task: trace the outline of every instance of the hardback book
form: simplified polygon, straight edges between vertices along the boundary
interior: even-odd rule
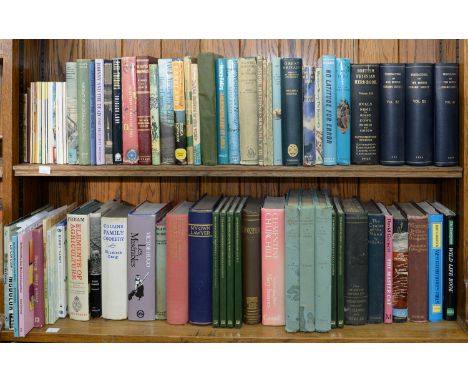
[[[66,118],[67,140],[68,151],[67,162],[69,164],[77,164],[79,157],[79,135],[77,115],[77,105],[78,101],[77,94],[77,62],[66,62]],[[34,94],[33,89],[30,94]]]
[[[95,113],[96,135],[96,143],[95,147],[96,153],[96,165],[105,165],[105,140],[104,113],[104,59],[95,59]]]
[[[24,138],[22,148],[22,161],[25,163],[30,163],[30,135],[31,127],[30,123],[31,117],[31,89],[29,85],[26,93],[22,94],[20,103],[21,117],[21,130]],[[67,163],[68,153],[69,152],[65,152],[65,163]],[[65,118],[66,120],[66,113]]]
[[[90,74],[89,76],[91,60],[85,59],[79,59],[77,62],[77,107],[78,135],[78,163],[81,165],[91,165],[90,129]]]
[[[443,320],[443,276],[444,272],[443,267],[443,215],[434,209],[434,207],[427,202],[416,203],[420,210],[426,214],[428,222],[428,308],[428,320],[432,322]]]
[[[384,252],[385,250],[384,257],[384,323],[392,323],[393,319],[392,315],[393,303],[393,228],[393,217],[382,203],[378,202],[376,203],[384,217]]]
[[[199,53],[197,58],[198,72],[199,107],[200,132],[201,136],[201,153],[203,165],[216,165],[218,157],[217,148],[216,99],[215,59],[219,57],[212,53]]]
[[[351,144],[351,114],[350,75],[350,58],[336,58],[336,94],[337,98],[336,102],[337,110],[337,130],[336,134],[337,138],[337,165],[349,165],[351,160],[350,148]]]
[[[151,165],[159,165],[160,163],[161,148],[160,143],[160,124],[159,115],[160,117],[159,108],[159,86],[158,69],[158,65],[154,63],[149,65],[149,76],[150,114],[151,136]]]
[[[216,106],[217,128],[217,158],[218,164],[229,164],[229,143],[228,120],[228,108],[227,101],[228,97],[227,76],[227,63],[225,58],[217,58],[215,62],[216,76]]]
[[[258,155],[258,165],[264,165],[264,160],[263,149],[264,144],[263,140],[264,126],[264,99],[263,76],[264,78],[263,64],[265,61],[264,57],[258,56],[256,58],[256,71],[257,103],[257,114],[256,112],[257,119],[258,149],[257,147]]]
[[[158,72],[159,86],[158,90],[159,94],[160,135],[161,156],[160,160],[161,164],[175,164],[175,125],[174,104],[173,100],[174,96],[173,89],[173,76],[172,59],[168,58],[158,60]]]
[[[212,228],[212,213],[222,198],[218,197],[205,195],[190,208],[188,219],[189,282],[189,321],[194,324],[210,324],[212,321]]]
[[[345,278],[345,214],[342,207],[340,199],[337,197],[333,197],[333,203],[336,215],[336,306],[337,310],[336,319],[336,326],[340,328],[344,327],[344,300]]]
[[[315,138],[316,140],[315,145],[316,149],[315,160],[315,164],[323,164],[323,116],[322,107],[323,103],[322,82],[322,67],[316,67],[315,70]]]
[[[303,129],[304,151],[304,157],[303,162],[305,166],[310,166],[315,164],[316,149],[315,144],[315,122],[316,118],[315,111],[315,69],[311,66],[303,66]]]
[[[273,165],[283,165],[282,156],[282,134],[281,95],[281,58],[277,57],[272,58],[272,118],[273,140]]]
[[[303,155],[302,100],[302,58],[283,58],[281,61],[281,93],[282,115],[282,146],[283,152],[282,156],[284,165],[302,165],[303,161]]]
[[[357,199],[342,199],[342,205],[345,215],[346,234],[345,241],[345,325],[360,325],[368,323],[368,221],[368,217],[367,213]]]
[[[235,303],[234,298],[235,294],[234,285],[234,277],[235,269],[234,271],[235,245],[235,229],[234,218],[235,212],[241,200],[241,197],[235,197],[226,213],[226,286],[227,284],[226,293],[226,326],[232,328],[235,322],[234,313]]]
[[[304,190],[302,193],[299,208],[299,331],[312,332],[315,330],[315,206],[313,199],[313,190]]]
[[[266,61],[266,94],[265,101],[266,99],[265,110],[265,125],[264,153],[264,164],[269,166],[273,165],[273,158],[274,154],[273,141],[273,82],[272,65],[271,61]]]
[[[175,59],[172,61],[173,83],[173,96],[175,120],[175,163],[181,165],[187,164],[187,150],[186,127],[186,120],[184,78],[184,64],[182,59]]]
[[[405,88],[405,64],[380,64],[380,102],[379,106],[380,110],[380,125],[379,148],[380,164],[387,165],[401,165],[405,163]]]
[[[85,321],[89,320],[90,316],[89,311],[89,293],[88,266],[90,250],[90,235],[89,214],[99,209],[102,203],[93,200],[82,205],[67,214],[67,274],[69,313],[71,319]]]
[[[321,57],[322,77],[322,131],[322,140],[323,162],[324,165],[336,165],[336,126],[337,122],[336,115],[336,57],[331,55]]]
[[[443,272],[443,316],[444,320],[456,320],[457,314],[457,304],[456,300],[457,294],[457,285],[456,281],[457,273],[457,218],[456,214],[445,206],[438,202],[431,203],[443,216],[443,229],[444,231],[442,235],[443,239],[443,266],[442,264]]]
[[[458,164],[459,156],[458,148],[459,132],[459,73],[458,64],[440,63],[434,64],[434,164],[437,166],[454,166]]]
[[[331,202],[333,206],[332,215],[332,230],[331,253],[331,328],[333,329],[337,327],[337,273],[336,269],[337,267],[337,263],[338,229],[337,225],[338,223],[337,216],[337,212],[332,199],[331,198]],[[327,193],[328,198],[330,196],[326,189],[323,191]]]
[[[34,322],[34,327],[41,328],[45,323],[45,310],[44,305],[45,301],[44,294],[44,253],[43,238],[42,225],[32,230],[31,237],[31,241],[29,244],[29,254],[33,256],[33,277],[34,293],[33,298]]]
[[[122,131],[123,153],[123,164],[137,164],[139,159],[138,117],[137,94],[137,84],[136,61],[136,57],[122,57],[121,62],[121,76],[122,112]]]
[[[47,148],[48,118],[47,112],[48,100],[48,82],[41,82],[41,108],[40,121],[41,125],[40,130],[41,135],[40,146],[40,163],[45,164],[47,163],[47,158],[48,152]],[[85,69],[83,75],[87,76],[88,80],[87,84],[89,84],[89,64]],[[86,118],[89,120],[89,113]],[[89,103],[89,98],[85,99]],[[85,90],[82,91],[86,96]]]
[[[156,250],[155,241],[156,225],[166,214],[170,209],[170,203],[153,203],[146,201],[139,205],[128,213],[128,236],[127,244],[128,262],[127,275],[128,319],[144,321],[154,320],[156,315]]]
[[[299,331],[300,321],[299,317],[300,313],[300,212],[299,208],[300,204],[300,190],[290,190],[287,195],[284,212],[285,216],[285,230],[284,234],[285,246],[285,320],[285,328],[287,332],[295,332]]]
[[[262,126],[262,137],[261,141],[262,145],[263,160],[262,165],[267,165],[268,161],[268,107],[267,103],[268,91],[267,76],[268,78],[267,60],[262,57],[262,111],[263,115]]]
[[[262,319],[262,277],[261,234],[261,209],[263,205],[263,198],[249,198],[242,212],[242,265],[243,283],[242,287],[243,301],[243,321],[247,324],[259,324]]]
[[[396,206],[392,205],[387,208],[393,219],[393,235],[392,246],[393,256],[392,260],[393,264],[393,279],[392,283],[393,289],[393,308],[392,312],[393,322],[397,323],[406,322],[408,315],[408,257],[408,222],[399,209]]]
[[[227,95],[228,137],[229,164],[240,164],[240,146],[239,123],[239,108],[238,85],[238,62],[236,58],[226,58],[227,78]]]
[[[285,262],[284,239],[285,215],[284,208],[285,202],[284,197],[271,197],[269,196],[265,198],[263,206],[261,210],[261,245],[262,267],[262,325],[285,325],[285,298],[284,294]]]
[[[57,256],[57,297],[57,314],[58,318],[65,318],[68,313],[67,278],[67,247],[66,238],[67,220],[66,217],[56,225],[56,242],[55,244]]]
[[[378,164],[379,154],[379,64],[353,64],[351,67],[351,162],[354,164]]]
[[[166,247],[167,243],[166,238],[166,222],[164,217],[156,225],[156,314],[155,318],[158,320],[167,320],[166,288],[166,261],[167,257],[166,252]]]
[[[240,200],[234,212],[234,230],[233,234],[234,238],[234,326],[239,329],[242,325],[243,312],[242,285],[243,280],[242,263],[242,212],[247,202],[248,197],[242,197]]]
[[[192,202],[182,202],[166,215],[166,302],[167,320],[169,324],[184,324],[188,322],[189,316],[188,312],[189,306],[189,279],[188,240],[188,213],[193,204]]]
[[[427,321],[428,311],[428,221],[427,216],[411,203],[399,203],[398,206],[403,212],[408,221],[408,316],[409,320],[415,322],[423,322]]]
[[[104,103],[103,107],[104,127],[104,141],[105,163],[107,165],[113,164],[113,121],[112,106],[113,102],[112,97],[112,89],[113,85],[112,72],[112,66],[113,64],[111,60],[104,60]]]
[[[434,122],[434,64],[415,63],[406,65],[406,103],[405,114],[406,118],[405,127],[405,158],[406,164],[415,165],[429,165],[433,163]]]
[[[256,165],[259,163],[258,150],[257,102],[257,76],[256,78],[257,68],[256,59],[252,57],[243,57],[238,59],[238,83],[239,105],[240,150],[240,163],[244,165]]]
[[[156,58],[145,56],[136,57],[136,98],[137,120],[138,152],[138,164],[143,165],[147,165],[152,164],[152,148],[151,125],[150,84],[150,69],[149,64],[156,64]]]
[[[123,164],[123,154],[122,131],[122,109],[121,74],[121,59],[115,57],[112,61],[112,117],[113,126],[112,130],[113,150],[112,148],[113,156],[113,164]]]
[[[384,287],[385,271],[385,217],[383,213],[373,201],[362,203],[368,215],[368,323],[384,323],[384,299],[385,291]]]
[[[192,62],[196,60],[190,56],[185,56],[183,60],[184,74],[185,105],[186,109],[186,133],[187,155],[187,164],[192,165],[194,164],[193,141],[193,103],[192,80]]]
[[[89,123],[90,129],[90,134],[88,138],[90,141],[90,159],[91,165],[96,165],[96,91],[95,72],[96,68],[95,61],[91,60],[89,64],[89,94],[90,112],[89,117],[90,119]]]
[[[198,71],[198,64],[192,63],[191,67],[192,69],[192,96],[193,102],[192,119],[193,141],[194,161],[194,165],[202,165],[201,156],[201,143],[200,124],[199,101]]]

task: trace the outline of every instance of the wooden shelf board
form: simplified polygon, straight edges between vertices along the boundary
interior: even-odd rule
[[[192,166],[163,165],[157,166],[123,165],[89,166],[71,165],[49,165],[41,166],[34,164],[22,164],[14,166],[15,176],[40,176],[73,177],[79,176],[94,177],[192,177],[200,176],[207,177],[326,177],[397,178],[462,178],[462,167],[446,167],[426,166],[422,167],[410,166],[391,166],[369,165],[296,167],[280,166],[254,166],[232,165],[204,166]]]
[[[354,327],[348,326],[342,329],[335,329],[328,333],[287,333],[283,327],[277,327],[258,325],[245,325],[240,329],[213,328],[210,326],[170,325],[163,321],[137,322],[124,320],[120,321],[112,321],[100,319],[83,322],[66,319],[59,319],[56,324],[39,329],[34,329],[24,338],[14,338],[12,331],[4,331],[0,333],[0,342],[16,341],[21,342],[468,342],[468,336],[457,322],[446,321],[435,323],[410,323],[386,325],[382,324],[367,325]],[[56,333],[47,333],[47,329],[52,327],[61,329]]]

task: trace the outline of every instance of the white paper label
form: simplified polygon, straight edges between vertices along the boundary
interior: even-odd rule
[[[48,328],[46,331],[46,333],[58,333],[60,330],[60,328]]]
[[[45,174],[50,175],[51,171],[51,170],[50,166],[40,165],[39,168],[39,173],[41,174]]]

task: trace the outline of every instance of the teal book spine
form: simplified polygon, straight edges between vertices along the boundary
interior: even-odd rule
[[[222,58],[217,58],[215,67],[216,77],[216,106],[217,128],[217,133],[218,137],[217,141],[218,149],[218,164],[229,164],[228,121],[228,113],[227,100],[228,96],[226,59]]]
[[[336,58],[336,101],[337,109],[336,116],[337,120],[336,139],[336,147],[337,165],[350,165],[350,149],[351,141],[350,128],[351,122],[350,77],[350,58]]]
[[[429,251],[428,256],[429,260],[428,267],[428,278],[429,282],[428,289],[428,295],[429,299],[428,304],[429,308],[428,317],[430,322],[441,321],[443,318],[443,311],[442,307],[443,301],[443,247],[443,216],[440,214],[428,214],[428,220],[429,232],[428,239],[429,243],[428,244]]]
[[[336,110],[336,56],[327,55],[322,57],[322,87],[323,99],[322,106],[323,140],[322,144],[323,150],[323,165],[337,165],[336,150],[337,143],[336,140],[336,125],[337,121]]]
[[[300,297],[299,274],[299,267],[300,259],[299,250],[300,246],[299,239],[299,222],[298,191],[290,191],[288,197],[287,203],[285,207],[285,328],[287,332],[295,332],[299,331],[299,317]]]
[[[273,114],[272,118],[273,132],[273,165],[283,165],[282,154],[282,131],[281,108],[281,58],[272,58],[272,104]]]
[[[12,258],[13,289],[12,287],[13,293],[13,325],[14,337],[20,337],[19,326],[19,302],[18,279],[19,279],[18,272],[18,237],[16,233],[11,236],[12,248]]]
[[[240,164],[240,146],[239,123],[238,85],[238,69],[237,58],[226,59],[227,73],[227,99],[228,131],[229,164]]]

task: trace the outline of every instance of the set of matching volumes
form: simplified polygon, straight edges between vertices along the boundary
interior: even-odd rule
[[[78,207],[74,204],[55,208],[48,205],[4,227],[5,328],[13,330],[15,336],[25,336],[32,328],[55,323],[59,317],[85,321],[91,318],[142,320],[166,320],[170,324],[212,325],[216,327],[238,328],[244,323],[284,326],[287,332],[326,332],[333,328],[370,323],[419,322],[456,319],[456,283],[457,219],[454,213],[438,202],[398,203],[388,206],[371,201],[362,203],[355,198],[345,199],[330,196],[326,190],[289,190],[286,196],[259,198],[206,195],[196,202],[182,202],[178,204],[144,202],[136,207],[117,199],[103,203],[93,200]]]
[[[319,67],[304,65],[301,58],[274,58],[270,61],[260,57],[223,58],[211,53],[201,53],[196,57],[179,59],[144,57],[126,57],[109,60],[81,60],[66,63],[66,83],[52,82],[32,83],[28,91],[24,132],[27,138],[24,160],[31,163],[96,165],[121,164],[159,165],[164,164],[222,165],[231,164],[254,165],[341,165],[358,164],[454,166],[458,164],[459,81],[457,64],[351,64],[349,59],[328,55],[321,57]]]

